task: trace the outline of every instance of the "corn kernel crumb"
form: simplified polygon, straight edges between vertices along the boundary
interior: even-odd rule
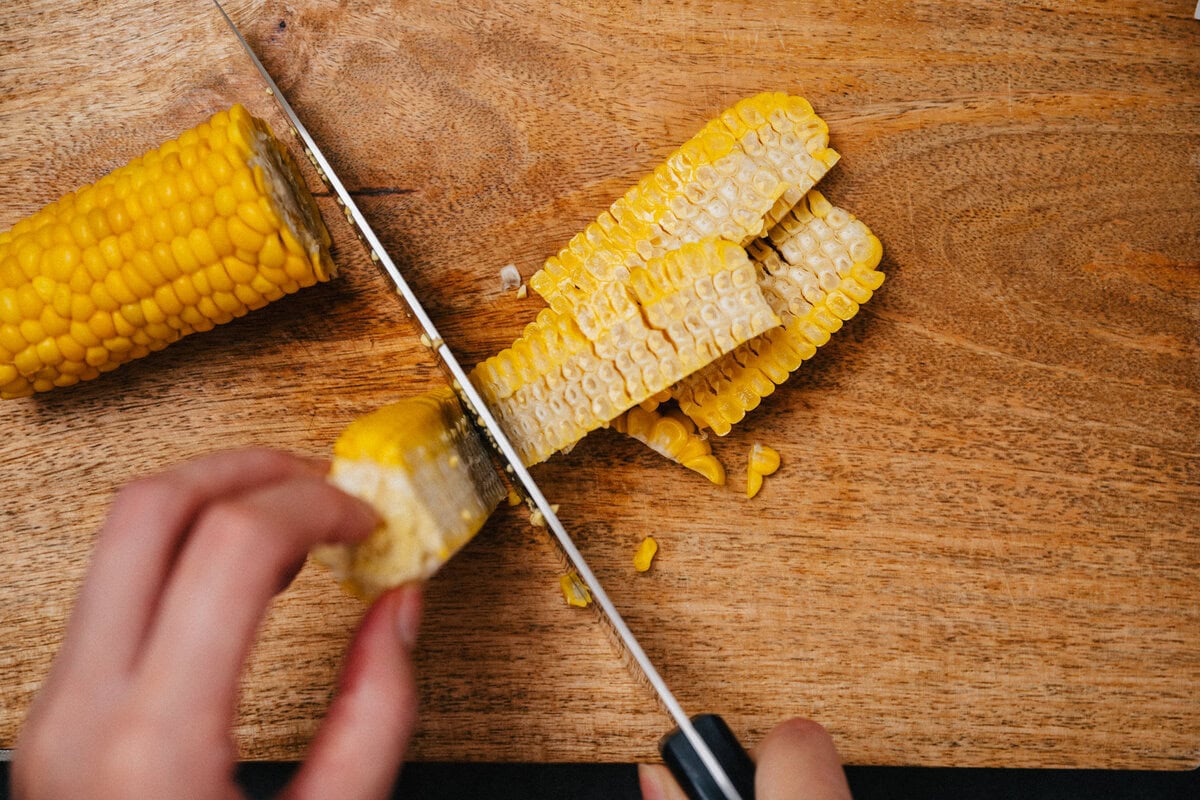
[[[560,587],[565,601],[568,605],[576,607],[585,607],[591,604],[592,600],[590,591],[574,570],[560,577]]]
[[[652,536],[647,536],[640,544],[633,558],[635,569],[639,572],[645,572],[649,570],[653,560],[658,550],[658,546],[656,541]]]
[[[535,508],[530,511],[530,523],[536,527],[546,527],[546,520],[544,515],[540,509]],[[559,504],[553,504],[549,507],[553,513],[557,515],[559,508]]]
[[[519,272],[515,264],[507,264],[500,271],[501,284],[504,291],[517,288],[523,283]]]

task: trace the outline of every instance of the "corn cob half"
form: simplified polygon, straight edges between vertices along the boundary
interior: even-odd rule
[[[268,125],[238,104],[89,185],[62,197],[0,234],[0,398],[19,397],[92,378],[163,347],[192,332],[208,330],[287,294],[331,277],[335,271],[328,249],[330,240],[314,202],[287,151],[275,139]]]
[[[446,388],[383,407],[350,423],[335,443],[330,479],[336,486],[371,503],[383,518],[380,526],[367,540],[355,545],[326,545],[314,549],[314,558],[328,567],[351,593],[368,600],[390,587],[428,577],[475,535],[507,492],[475,430],[471,427],[451,389]]]

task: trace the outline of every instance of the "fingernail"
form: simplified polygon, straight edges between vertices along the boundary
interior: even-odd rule
[[[411,649],[416,642],[420,626],[422,599],[420,590],[415,587],[406,587],[400,590],[395,610],[395,626],[398,637],[406,649]]]

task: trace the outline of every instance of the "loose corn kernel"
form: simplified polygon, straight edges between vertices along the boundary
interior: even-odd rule
[[[591,593],[578,574],[573,570],[560,577],[560,589],[567,604],[576,607],[586,607],[592,603]]]
[[[641,406],[635,406],[611,422],[614,430],[631,436],[665,457],[699,473],[717,485],[724,485],[726,480],[725,469],[712,453],[711,444],[697,433],[694,423],[677,410],[663,414],[656,410],[649,410]]]
[[[747,498],[753,498],[761,488],[764,476],[770,475],[777,471],[781,462],[779,453],[768,446],[755,442],[751,446],[748,462],[747,485]]]
[[[76,192],[68,193],[0,235],[0,315],[2,348],[0,398],[16,397],[94,377],[124,362],[160,348],[184,335],[242,315],[271,298],[332,276],[328,235],[295,166],[265,124],[238,105]],[[265,268],[290,267],[276,291],[261,291]],[[294,265],[281,261],[282,241],[293,241],[297,257]]]
[[[635,568],[638,572],[645,572],[649,570],[653,560],[658,550],[658,545],[655,539],[651,535],[643,539],[634,555],[633,560]]]

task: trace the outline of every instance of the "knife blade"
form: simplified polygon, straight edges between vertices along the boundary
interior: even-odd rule
[[[390,278],[412,319],[416,322],[447,374],[467,414],[473,419],[511,480],[540,515],[642,675],[678,727],[662,738],[659,746],[665,762],[692,800],[753,800],[753,763],[728,726],[718,715],[706,714],[692,718],[687,715],[604,590],[509,439],[458,360],[438,332],[436,326],[331,165],[247,40],[218,0],[212,2],[265,82],[279,107],[289,121],[306,154],[370,252],[372,258]]]

